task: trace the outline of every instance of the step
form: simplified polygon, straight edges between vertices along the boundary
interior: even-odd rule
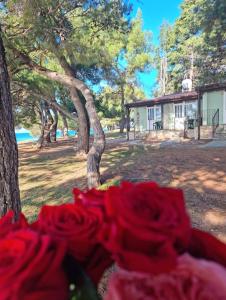
[[[222,131],[226,131],[226,128],[224,127],[218,127],[217,126],[216,131],[220,131],[218,132]]]
[[[226,141],[226,138],[214,138],[211,140],[216,141]]]
[[[215,132],[216,135],[226,135],[226,132]]]
[[[226,135],[222,135],[218,136],[220,135],[216,135],[212,138],[215,140],[226,140]]]
[[[223,125],[219,125],[216,129],[216,131],[226,131],[226,124],[221,124]]]

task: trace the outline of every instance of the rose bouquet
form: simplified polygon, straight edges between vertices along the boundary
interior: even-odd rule
[[[226,245],[209,234],[196,229],[192,228],[185,207],[182,190],[160,187],[153,182],[134,184],[125,182],[117,187],[111,187],[105,191],[93,189],[86,192],[74,189],[74,203],[55,206],[43,206],[36,221],[30,225],[22,213],[15,223],[12,211],[0,220],[0,300],[66,300],[73,299],[95,300],[101,297],[106,300],[158,300],[226,300]],[[114,264],[114,271],[108,272]]]

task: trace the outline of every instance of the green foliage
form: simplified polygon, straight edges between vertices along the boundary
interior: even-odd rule
[[[132,20],[129,32],[125,34],[112,35],[112,41],[107,44],[105,50],[105,65],[103,66],[105,79],[104,83],[105,87],[97,94],[98,107],[104,117],[110,118],[124,116],[124,104],[128,102],[132,102],[135,100],[144,98],[144,92],[139,81],[139,74],[150,71],[153,61],[151,55],[152,48],[151,37],[151,33],[143,30],[142,27],[143,21],[141,11],[138,11],[136,17]]]
[[[118,121],[121,116],[122,112],[122,96],[120,86],[115,86],[113,87],[109,86],[105,86],[96,96],[96,105],[98,112],[98,113],[101,118],[101,119],[106,118],[113,118]],[[123,88],[124,101],[128,103],[133,101],[133,99],[143,99],[145,96],[144,91],[138,87],[129,84],[125,84]]]
[[[225,0],[184,0],[181,6],[181,14],[172,27],[168,25],[169,30],[161,32],[160,37],[160,46],[157,53],[163,53],[167,60],[167,81],[166,88],[167,92],[172,92],[180,90],[182,80],[186,77],[192,78],[194,86],[222,81],[226,79],[226,71],[225,67],[226,63],[226,4]],[[161,71],[159,63],[157,65],[160,76]],[[159,79],[159,89],[161,94],[161,83]],[[161,55],[158,55],[158,63],[160,60]]]
[[[30,94],[35,93],[51,98],[55,97],[58,103],[70,112],[74,112],[74,107],[66,90],[61,86],[31,72],[28,65],[16,57],[13,48],[16,48],[23,52],[27,53],[33,61],[54,71],[62,73],[64,72],[59,62],[61,57],[65,57],[68,62],[73,69],[75,76],[91,86],[100,82],[103,76],[103,69],[108,62],[105,53],[110,53],[110,58],[114,57],[123,46],[121,42],[121,47],[115,46],[115,41],[120,41],[129,27],[128,17],[131,7],[128,1],[121,0],[107,1],[103,0],[93,1],[88,0],[76,1],[44,0],[40,1],[32,0],[10,0],[6,2],[6,8],[1,12],[2,20],[4,24],[4,33],[12,79],[19,84],[26,85],[29,89]],[[30,100],[27,96],[25,101],[20,101],[20,107],[27,104]],[[18,116],[18,121],[23,119]],[[35,123],[31,120],[31,124]]]

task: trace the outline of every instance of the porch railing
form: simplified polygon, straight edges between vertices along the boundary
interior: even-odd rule
[[[201,126],[205,125],[212,126],[213,124],[214,115],[216,119],[218,114],[218,117],[219,115],[219,109],[205,109],[207,110],[203,110],[200,112],[200,116],[199,117],[197,112],[193,117],[188,119],[194,119],[194,127],[198,127],[199,125]],[[219,123],[219,118],[218,121]],[[218,113],[217,112],[218,110]]]
[[[212,123],[213,137],[215,133],[217,128],[219,125],[219,110],[218,108],[213,116],[212,121]]]
[[[199,125],[207,125],[211,126],[213,124],[213,120],[214,116],[217,112],[217,109],[209,109],[205,110],[202,110],[201,113],[201,124]],[[205,124],[204,122],[205,120]]]

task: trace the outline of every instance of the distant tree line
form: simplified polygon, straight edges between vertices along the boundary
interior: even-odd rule
[[[168,22],[164,22],[161,27],[159,39],[159,46],[156,51],[156,57],[158,73],[158,84],[154,94],[161,95],[181,90],[181,83],[184,78],[188,78],[192,79],[194,87],[200,85],[219,82],[226,80],[226,0],[184,0],[181,6],[181,14],[171,26]]]

